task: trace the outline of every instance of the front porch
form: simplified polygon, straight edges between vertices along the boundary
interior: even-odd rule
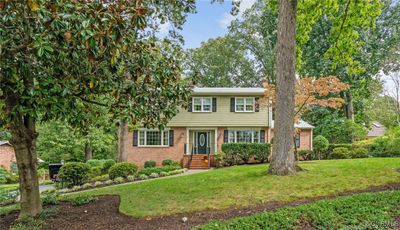
[[[211,164],[211,155],[218,151],[218,128],[187,128],[186,131],[185,157],[184,157],[187,163],[186,164],[189,169],[206,169],[210,168]]]

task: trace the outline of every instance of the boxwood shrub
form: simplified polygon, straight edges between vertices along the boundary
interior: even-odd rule
[[[175,165],[179,165],[179,163],[170,159],[166,159],[162,161],[162,166],[168,166]]]
[[[350,152],[351,159],[352,158],[367,158],[369,156],[368,153],[368,149],[360,147],[358,148],[353,148]]]
[[[111,159],[107,159],[106,161],[105,159],[102,169],[102,173],[107,173],[110,168],[116,163],[115,160]]]
[[[270,144],[266,143],[223,143],[222,146],[222,150],[224,153],[223,161],[229,165],[234,165],[243,163],[247,163],[253,158],[260,162],[267,161],[270,150]]]
[[[156,166],[156,162],[152,160],[148,160],[150,161],[146,161],[144,164],[144,168],[154,168]]]
[[[153,173],[157,173],[158,174],[162,172],[163,170],[160,168],[156,168],[152,167],[154,168],[144,168],[140,170],[138,174],[141,175],[141,174],[149,176],[150,175]]]
[[[59,178],[70,187],[78,185],[82,185],[89,177],[90,170],[90,166],[88,164],[80,162],[69,162],[67,163],[61,167],[59,174]]]
[[[334,148],[329,158],[332,159],[343,159],[350,158],[350,152],[348,148],[342,147],[336,147],[338,148]]]
[[[138,169],[138,167],[134,164],[126,162],[120,162],[122,163],[117,163],[110,167],[109,172],[109,178],[112,180],[118,177],[126,178],[130,175],[135,175]]]

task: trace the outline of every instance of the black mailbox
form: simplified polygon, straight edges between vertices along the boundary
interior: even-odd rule
[[[54,182],[58,181],[58,175],[59,171],[62,166],[62,164],[50,164],[48,165],[49,171],[49,175],[51,180]]]

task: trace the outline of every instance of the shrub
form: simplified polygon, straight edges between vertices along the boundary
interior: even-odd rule
[[[124,183],[125,181],[126,180],[122,177],[116,177],[113,181],[117,183]]]
[[[166,159],[162,161],[162,166],[174,166],[178,165],[179,167],[179,163],[170,159]]]
[[[148,176],[144,174],[140,174],[139,177],[140,180],[145,180],[149,178]]]
[[[4,205],[11,204],[17,202],[17,200],[20,194],[19,195],[19,190],[15,190],[5,189],[4,190],[0,190],[0,205]]]
[[[221,151],[217,152],[216,152],[212,155],[214,159],[215,164],[212,166],[218,167],[222,167],[223,165],[224,153]]]
[[[361,148],[362,147],[358,148],[355,148],[350,151],[350,154],[351,158],[367,158],[368,156],[368,150],[365,148]]]
[[[131,175],[130,174],[127,178],[128,181],[134,181],[135,180],[135,176]]]
[[[75,206],[79,206],[83,205],[88,204],[96,200],[96,198],[92,196],[85,195],[81,195],[79,196],[74,199],[73,198],[72,204]]]
[[[303,160],[315,160],[314,152],[311,150],[299,150],[298,153],[299,157],[303,158]]]
[[[100,186],[104,184],[102,181],[96,181],[94,184],[95,187]]]
[[[0,184],[9,184],[18,183],[19,180],[18,175],[15,175],[0,167]]]
[[[151,178],[158,178],[159,176],[159,174],[157,173],[152,173],[148,176]]]
[[[169,175],[173,175],[180,174],[184,172],[181,168],[180,170],[176,170],[169,172]]]
[[[48,194],[47,194],[41,198],[43,205],[55,205],[59,204],[59,202],[58,195],[54,193],[50,193]]]
[[[107,174],[98,176],[92,178],[92,180],[97,181],[104,181],[109,179],[109,175]]]
[[[90,178],[94,178],[102,175],[102,168],[98,166],[94,167],[91,167],[90,170]]]
[[[350,152],[348,148],[342,147],[338,147],[334,149],[333,149],[332,153],[330,155],[330,159],[344,159],[349,158],[349,156]]]
[[[148,176],[153,173],[157,173],[158,174],[162,172],[163,170],[160,168],[144,168],[140,170],[139,173],[140,174],[144,174]]]
[[[80,187],[84,188],[82,189],[92,188],[94,185],[91,183],[86,183]]]
[[[246,163],[253,157],[260,162],[266,161],[270,152],[270,144],[264,143],[223,143],[222,146],[222,150],[224,153],[223,159],[226,164],[230,165],[234,165],[242,163],[242,162]]]
[[[321,159],[321,155],[322,151],[326,151],[327,150],[329,146],[329,142],[324,136],[320,135],[319,135],[315,137],[313,141],[313,146],[314,150],[316,153],[319,160]]]
[[[74,186],[70,189],[73,191],[77,191],[82,189],[82,187],[80,186]]]
[[[112,180],[108,180],[103,183],[107,185],[113,184],[113,181]]]
[[[160,173],[160,176],[163,177],[170,175],[168,174],[170,173],[164,171]]]
[[[59,178],[61,178],[63,182],[67,183],[67,186],[82,185],[89,177],[90,168],[87,164],[79,162],[69,162],[67,163],[61,167],[59,174]]]
[[[41,219],[32,217],[30,216],[26,216],[17,223],[11,226],[10,229],[11,230],[39,230],[43,229],[46,225],[45,221]]]
[[[138,169],[136,165],[126,162],[120,162],[122,163],[117,163],[112,166],[109,170],[109,178],[112,179],[119,177],[127,178],[127,176],[132,175],[133,175],[137,172],[137,168]]]
[[[115,164],[117,163],[112,159],[107,159],[106,161],[105,159],[102,169],[102,173],[108,173],[108,170]]]
[[[166,172],[173,171],[178,169],[182,169],[181,168],[179,165],[167,165],[169,166],[164,166],[160,168],[162,170],[160,171]],[[158,171],[157,173],[159,173]]]
[[[156,166],[156,162],[152,160],[148,161],[147,160],[144,164],[144,168],[154,168]]]
[[[90,164],[90,167],[98,167],[102,168],[105,162],[105,160],[93,159],[91,159],[86,162],[89,166]]]

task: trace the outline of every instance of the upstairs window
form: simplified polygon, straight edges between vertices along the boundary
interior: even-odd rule
[[[255,98],[251,97],[241,98],[237,97],[236,99],[235,97],[235,112],[254,112]]]
[[[211,112],[212,110],[212,98],[210,97],[196,97],[194,98],[193,99],[193,112]]]

